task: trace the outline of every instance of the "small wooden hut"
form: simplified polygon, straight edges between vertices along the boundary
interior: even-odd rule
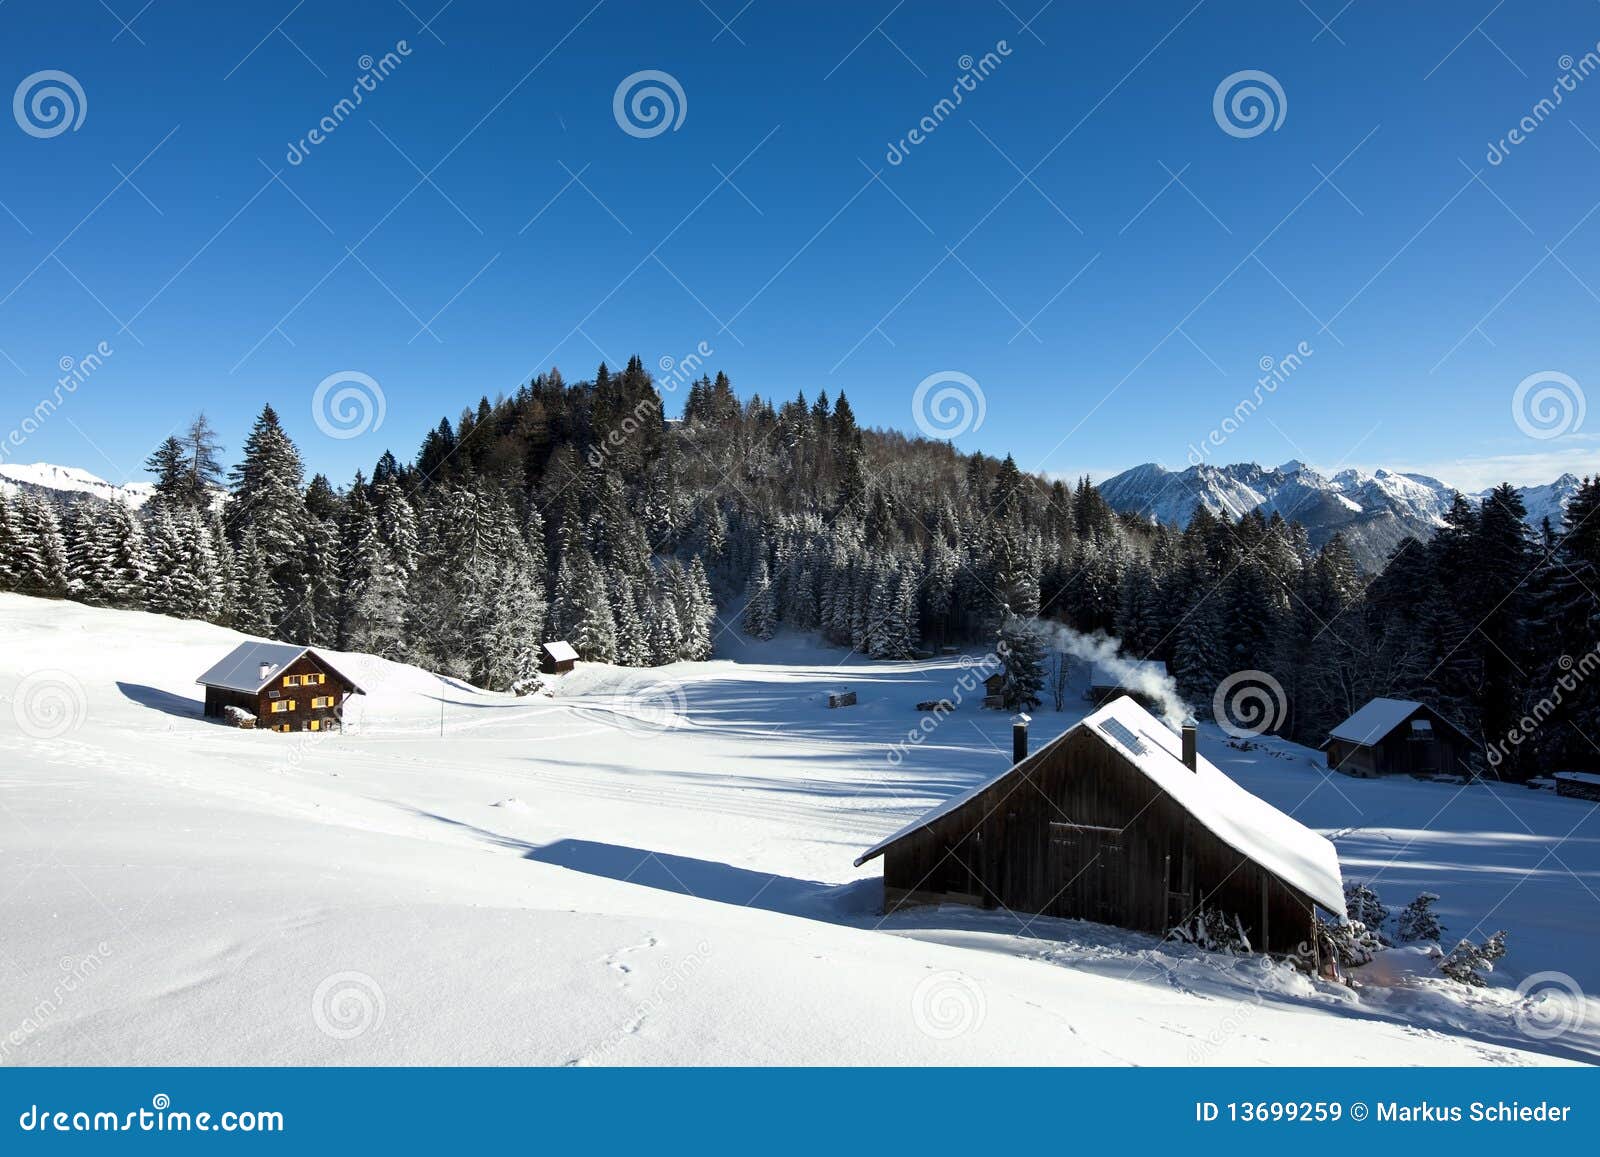
[[[1427,705],[1416,701],[1374,698],[1334,728],[1322,745],[1329,768],[1357,777],[1375,777],[1393,774],[1430,775],[1470,775],[1468,760],[1475,744],[1460,728]]]
[[[548,674],[563,674],[574,670],[579,655],[571,644],[565,641],[553,641],[541,644],[539,665],[541,672]]]
[[[1192,725],[1181,737],[1126,695],[1112,701],[1055,740],[964,794],[952,799],[866,851],[855,863],[884,856],[884,911],[920,903],[960,903],[1063,918],[1079,918],[1160,934],[1189,920],[1203,907],[1237,918],[1256,950],[1286,953],[1311,939],[1316,908],[1344,917],[1343,883],[1334,847],[1327,839],[1248,792],[1198,754]]]

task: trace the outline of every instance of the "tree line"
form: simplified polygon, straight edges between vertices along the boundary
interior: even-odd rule
[[[1588,517],[1600,503],[1600,482],[1585,482],[1562,526],[1529,532],[1518,495],[1505,485],[1479,506],[1459,498],[1437,537],[1403,542],[1378,578],[1365,582],[1338,536],[1313,551],[1302,526],[1253,512],[1236,519],[1201,509],[1184,529],[1114,512],[1085,478],[1072,483],[1021,471],[1012,458],[960,453],[950,444],[859,427],[845,395],[741,400],[723,374],[688,383],[681,420],[666,419],[662,392],[636,356],[619,372],[601,364],[591,379],[569,384],[555,368],[515,391],[440,420],[408,463],[388,451],[342,486],[312,475],[272,406],[263,408],[230,471],[205,416],[151,454],[154,495],[142,510],[85,499],[59,504],[33,492],[0,499],[0,588],[212,621],[256,635],[382,655],[501,690],[527,686],[541,640],[567,638],[585,660],[643,666],[709,657],[719,635],[804,631],[878,659],[906,658],[947,644],[1004,643],[1011,671],[1007,694],[1021,705],[1035,700],[1054,627],[1118,637],[1125,657],[1165,660],[1187,699],[1206,711],[1219,682],[1241,669],[1269,672],[1285,689],[1279,731],[1312,744],[1374,694],[1426,699],[1488,745],[1544,703],[1575,649],[1591,650],[1600,608],[1600,530]],[[1600,752],[1587,742],[1600,700],[1581,684],[1493,769],[1518,778],[1543,765],[1596,766]]]

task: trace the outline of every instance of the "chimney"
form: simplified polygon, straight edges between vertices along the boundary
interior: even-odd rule
[[[1020,763],[1028,757],[1028,726],[1031,720],[1027,714],[1023,713],[1014,717],[1012,730],[1013,744],[1013,764]]]
[[[1182,761],[1190,771],[1197,771],[1197,721],[1192,717],[1185,717],[1181,727],[1182,749]]]
[[[259,678],[261,682],[266,682],[272,671],[275,665],[264,661],[259,664]]]

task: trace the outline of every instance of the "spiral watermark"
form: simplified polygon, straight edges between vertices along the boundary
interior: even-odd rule
[[[25,734],[35,739],[48,740],[58,739],[81,728],[87,714],[87,696],[81,683],[71,674],[63,670],[49,669],[31,673],[20,682],[13,697],[13,715],[18,728]]]
[[[917,1028],[930,1038],[938,1040],[952,1040],[980,1028],[986,1018],[987,1004],[983,990],[973,979],[958,971],[940,971],[927,976],[916,986],[911,999],[912,1016]]]
[[[1585,995],[1576,980],[1568,974],[1556,971],[1542,971],[1526,977],[1517,987],[1516,992],[1521,1001],[1514,1016],[1519,1029],[1533,1039],[1548,1040],[1560,1036],[1581,1026],[1585,1018]]]
[[[319,430],[329,437],[341,440],[351,439],[380,428],[386,413],[386,400],[384,392],[378,382],[367,374],[351,370],[333,373],[322,380],[316,388],[311,401],[312,416]]]
[[[669,130],[676,132],[686,120],[687,101],[685,92],[676,78],[662,70],[648,69],[629,74],[618,85],[613,96],[613,113],[617,124],[628,135],[642,139],[654,138]]]
[[[1582,387],[1569,375],[1555,370],[1546,370],[1528,376],[1517,385],[1512,398],[1512,416],[1518,428],[1529,437],[1540,440],[1547,440],[1579,431],[1586,413],[1586,398]]]
[[[911,406],[913,419],[918,429],[927,437],[937,439],[952,439],[981,428],[986,414],[986,397],[979,383],[969,375],[956,371],[941,371],[924,378],[914,390]]]
[[[1270,130],[1276,132],[1285,121],[1287,110],[1287,99],[1282,87],[1275,77],[1263,71],[1251,69],[1238,71],[1224,78],[1216,88],[1213,99],[1213,115],[1219,127],[1231,136],[1242,139],[1252,138]]]
[[[1241,739],[1254,737],[1276,730],[1285,720],[1287,713],[1287,696],[1280,682],[1268,672],[1252,669],[1232,673],[1219,684],[1213,698],[1213,716],[1223,731],[1232,737]]]
[[[50,69],[34,72],[21,81],[14,93],[13,110],[16,123],[28,135],[41,139],[53,138],[69,130],[76,132],[82,125],[87,116],[87,99],[82,87],[75,77],[63,71]]]
[[[356,971],[343,971],[327,976],[317,987],[311,1000],[311,1014],[316,1027],[329,1037],[340,1040],[353,1039],[381,1026],[386,1012],[386,1001],[382,989],[370,975]]]

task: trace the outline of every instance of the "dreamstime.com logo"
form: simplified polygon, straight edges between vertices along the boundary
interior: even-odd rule
[[[1486,752],[1486,759],[1491,768],[1496,768],[1528,738],[1535,734],[1566,700],[1566,696],[1572,694],[1600,668],[1600,648],[1594,648],[1574,661],[1568,654],[1558,657],[1557,665],[1563,673],[1556,680],[1549,693],[1543,697],[1507,731],[1505,737],[1489,745]]]
[[[158,1092],[151,1099],[150,1106],[125,1112],[106,1110],[57,1110],[32,1104],[18,1116],[18,1126],[23,1132],[58,1133],[140,1132],[151,1133],[223,1132],[283,1132],[286,1127],[282,1111],[262,1110],[189,1111],[173,1109],[171,1096]]]
[[[61,70],[39,70],[24,78],[15,90],[13,101],[13,113],[17,124],[28,135],[42,139],[52,138],[70,130],[76,132],[85,121],[87,113],[87,97],[76,77]]]
[[[1521,1001],[1515,1015],[1517,1026],[1533,1039],[1549,1040],[1579,1028],[1585,1019],[1586,998],[1579,984],[1570,975],[1555,971],[1544,971],[1527,976],[1517,987],[1516,992]]]
[[[912,1016],[917,1028],[927,1036],[936,1040],[952,1040],[979,1029],[986,1018],[987,1006],[985,994],[977,982],[959,971],[940,971],[927,976],[916,986],[911,999]]]
[[[613,113],[617,124],[628,135],[642,139],[652,138],[681,127],[687,115],[686,94],[677,79],[664,71],[649,69],[632,73],[621,81],[614,92]]]
[[[1287,99],[1281,84],[1269,73],[1254,69],[1238,71],[1224,78],[1216,88],[1213,99],[1213,114],[1217,124],[1226,134],[1241,139],[1252,138],[1270,130],[1275,132],[1283,125],[1287,112]]]
[[[367,974],[357,971],[341,971],[324,978],[313,993],[311,1004],[312,1023],[326,1035],[337,1040],[350,1040],[381,1027],[386,1013],[386,997],[378,982]]]
[[[381,428],[386,412],[386,400],[384,392],[378,382],[367,374],[352,370],[335,372],[323,379],[315,389],[311,403],[312,416],[319,430],[331,438],[342,440],[352,439]]]
[[[81,728],[87,714],[87,698],[84,687],[72,674],[63,670],[47,669],[30,673],[18,685],[13,695],[12,708],[13,717],[20,731],[34,739],[45,740],[59,739]]]
[[[1268,672],[1252,669],[1232,673],[1219,684],[1213,698],[1213,712],[1215,720],[1224,732],[1236,739],[1252,738],[1276,730],[1285,721],[1287,714],[1287,696],[1280,682]]]
[[[1586,413],[1586,399],[1583,389],[1570,375],[1555,370],[1546,370],[1528,376],[1519,383],[1513,394],[1511,408],[1515,424],[1526,436],[1540,440],[1548,440],[1579,431]]]
[[[911,406],[913,419],[918,429],[927,437],[940,440],[952,439],[981,428],[986,414],[986,397],[979,383],[969,375],[956,371],[941,371],[924,378],[914,390]]]

